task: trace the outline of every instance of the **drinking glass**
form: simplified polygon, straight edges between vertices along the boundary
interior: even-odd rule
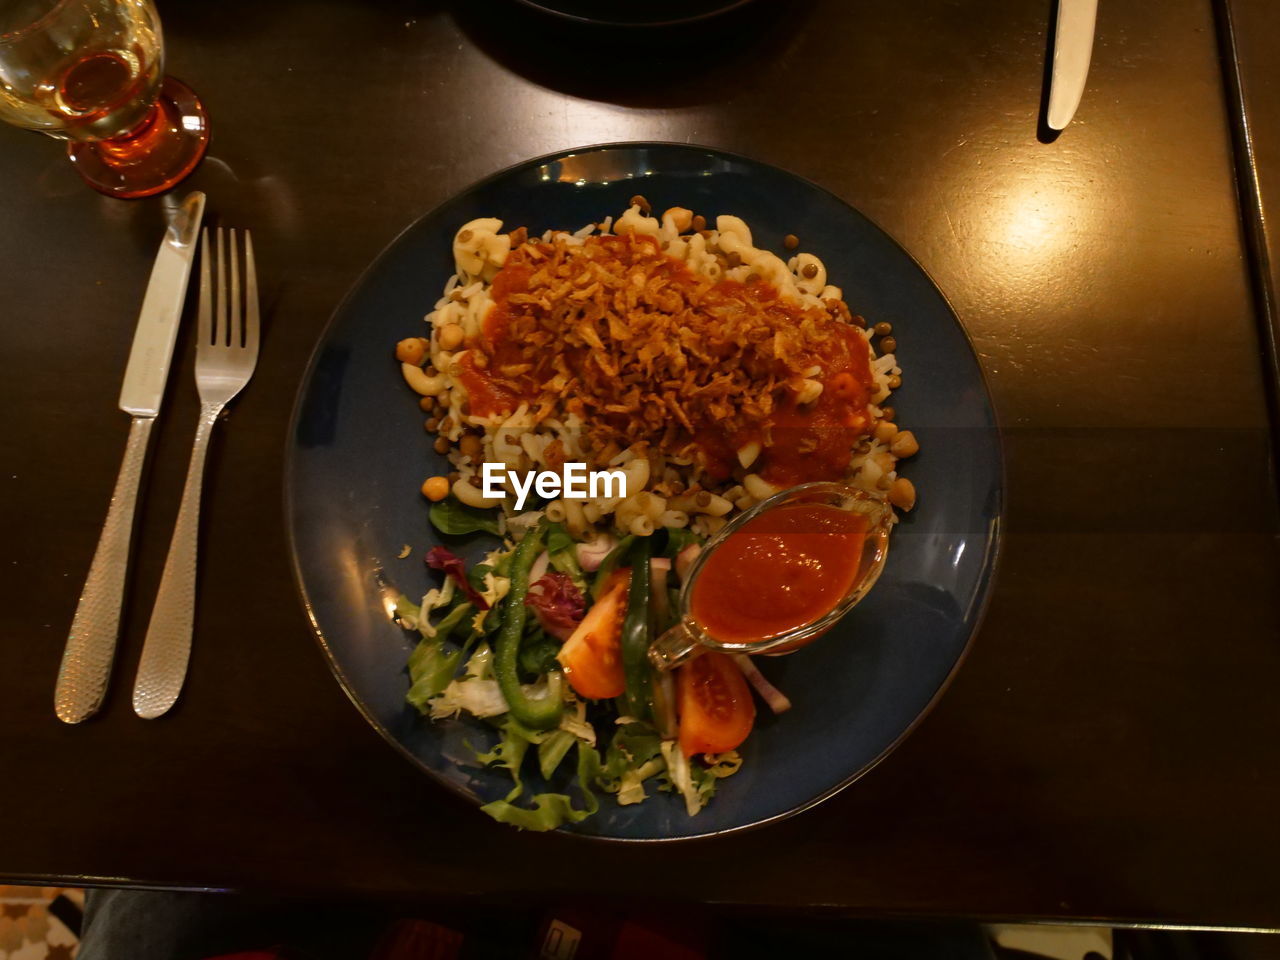
[[[875,583],[884,567],[894,515],[891,506],[883,499],[853,486],[836,482],[813,482],[780,492],[751,508],[729,523],[703,547],[682,584],[678,602],[679,621],[653,643],[649,651],[650,662],[661,671],[669,670],[707,650],[716,650],[728,653],[778,655],[794,652],[825,633],[863,598]],[[717,549],[762,513],[793,504],[821,504],[863,514],[867,520],[860,556],[848,558],[857,566],[849,588],[828,611],[792,629],[751,642],[728,642],[714,636],[691,614],[692,598],[700,572]]]
[[[194,169],[206,150],[209,134],[206,114],[196,95],[181,82],[163,74],[163,43],[159,18],[151,0],[0,0],[0,120],[68,141],[68,155],[80,174],[91,186],[110,196],[129,198],[152,195],[174,186]]]

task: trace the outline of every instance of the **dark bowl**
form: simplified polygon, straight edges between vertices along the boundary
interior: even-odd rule
[[[578,23],[614,27],[669,27],[693,24],[728,12],[752,1],[750,0],[517,0],[524,6]]]

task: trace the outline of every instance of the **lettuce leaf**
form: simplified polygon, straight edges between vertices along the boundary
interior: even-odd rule
[[[549,779],[577,740],[572,733],[562,729],[555,729],[538,746],[538,762],[540,772],[544,779]]]
[[[685,758],[677,741],[662,741],[661,750],[666,762],[665,783],[661,789],[673,789],[684,798],[688,815],[693,817],[706,805],[715,794],[719,780],[732,775],[740,769],[742,762],[741,757],[736,750],[717,755],[704,755],[705,764],[692,758]]]
[[[514,804],[524,790],[519,775],[519,766],[532,743],[538,743],[540,747],[557,739],[565,731],[533,732],[509,718],[503,723],[503,738],[495,750],[477,756],[483,762],[492,762],[511,771],[516,784],[504,799],[486,804],[480,809],[494,819],[526,830],[547,831],[555,829],[563,824],[580,822],[598,811],[600,803],[591,788],[591,783],[599,776],[600,762],[597,751],[581,741],[577,741],[577,783],[584,804],[580,807],[574,806],[574,799],[568,794],[544,793],[531,796],[532,807]]]
[[[566,794],[536,794],[532,799],[535,806],[531,808],[517,806],[506,800],[494,801],[484,805],[480,809],[496,821],[509,824],[521,829],[542,832],[554,830],[566,822],[579,822],[590,814],[574,809],[572,798]]]
[[[577,544],[561,523],[549,523],[546,528],[546,548],[549,554],[554,554],[564,552],[574,552]]]
[[[478,593],[483,593],[486,588],[486,575],[493,572],[493,566],[487,563],[482,562],[473,565],[466,575],[468,584],[471,589]]]
[[[588,590],[586,578],[577,557],[577,544],[561,524],[550,524],[547,529],[546,547],[551,565],[556,571],[569,577],[575,587],[584,595]]]
[[[444,572],[447,577],[454,581],[464,593],[469,601],[479,610],[488,610],[490,605],[481,592],[483,588],[483,577],[480,589],[473,585],[468,576],[464,560],[445,547],[436,545],[425,556],[425,563],[430,569]]]
[[[402,592],[396,599],[393,614],[394,619],[400,622],[400,625],[408,629],[417,629],[420,622],[421,612],[421,607],[408,599]]]
[[[476,675],[470,668],[477,658],[473,657],[463,678],[450,681],[441,694],[428,702],[431,719],[452,717],[464,712],[479,718],[501,717],[509,712],[509,705],[497,680],[493,678],[491,666],[486,668],[487,675]],[[563,696],[563,676],[559,671],[545,673],[534,684],[521,684],[522,692],[531,699],[550,698],[559,702]],[[489,653],[488,644],[481,644],[481,651]],[[528,737],[543,736],[529,732]]]
[[[643,786],[644,781],[666,769],[666,760],[659,755],[638,767],[624,772],[619,783],[619,788],[617,794],[617,803],[621,806],[629,805],[643,802],[648,797]]]
[[[608,748],[597,781],[600,787],[609,792],[619,793],[629,785],[633,790],[639,783],[663,769],[663,764],[651,768],[652,761],[660,758],[662,740],[649,725],[637,722],[623,725],[616,730]],[[638,775],[641,770],[645,771],[642,777]]]
[[[492,750],[483,753],[477,752],[475,757],[483,766],[494,766],[507,769],[515,785],[505,798],[505,802],[511,802],[518,798],[524,790],[519,770],[529,746],[539,742],[543,738],[540,733],[530,731],[513,718],[509,717],[500,726],[501,735],[499,741]]]
[[[430,522],[441,532],[450,535],[463,535],[478,532],[487,532],[496,536],[500,535],[497,511],[479,509],[466,506],[452,496],[433,504],[429,512]]]
[[[434,634],[423,638],[411,653],[408,662],[410,688],[406,696],[407,701],[424,714],[429,710],[428,701],[442,692],[449,684],[457,670],[459,664],[476,639],[474,635],[460,647],[451,651],[445,651],[445,642],[470,611],[470,604],[464,603],[455,607],[434,629]]]

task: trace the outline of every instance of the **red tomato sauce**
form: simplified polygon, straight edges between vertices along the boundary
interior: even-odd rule
[[[508,298],[513,293],[526,292],[533,271],[526,261],[513,256],[493,280],[491,292],[495,305],[483,322],[479,346],[487,361],[485,370],[476,365],[476,350],[467,350],[461,355],[458,377],[468,396],[468,409],[471,414],[483,417],[514,412],[521,399],[513,384],[489,373],[504,363],[519,362],[519,349],[505,338],[511,314]]]
[[[692,618],[718,641],[733,643],[750,643],[772,638],[810,623],[834,609],[853,586],[859,570],[867,528],[866,516],[821,503],[791,503],[763,512],[720,543],[697,574],[689,604]]]
[[[772,442],[766,449],[755,469],[767,481],[785,487],[809,481],[842,479],[848,471],[851,449],[868,430],[871,420],[867,410],[873,391],[873,379],[867,342],[854,327],[839,326],[828,355],[812,358],[813,364],[823,366],[823,392],[814,403],[800,407],[792,397],[774,411],[769,424]]]
[[[800,407],[793,394],[780,401],[770,417],[754,430],[730,434],[715,423],[697,424],[694,436],[710,478],[717,483],[728,479],[738,465],[737,450],[750,441],[759,441],[764,449],[751,468],[774,485],[789,486],[808,481],[840,479],[847,473],[852,448],[868,431],[871,421],[867,408],[875,388],[868,342],[855,327],[832,323],[832,334],[821,353],[801,358],[804,365],[821,367],[824,389],[817,401]],[[487,362],[483,369],[476,365],[472,349],[463,356],[459,378],[469,397],[469,412],[478,417],[512,413],[523,399],[515,383],[499,375],[504,366],[525,363],[520,344],[512,343],[505,334],[521,307],[509,304],[510,295],[527,292],[535,266],[526,249],[514,250],[491,284],[494,307],[484,321],[479,341],[467,345],[480,348]],[[805,321],[803,308],[779,297],[775,288],[766,283],[723,280],[710,291],[704,303],[710,309],[730,309],[746,300],[756,301],[775,317],[797,325]],[[621,255],[630,246],[627,238],[591,237],[587,243]],[[666,275],[675,282],[695,280],[687,264],[672,257]],[[571,369],[587,361],[580,348],[567,358]],[[538,362],[539,373],[550,364]]]
[[[518,406],[520,397],[505,383],[492,377],[476,367],[474,353],[469,350],[459,358],[459,367],[457,375],[468,396],[469,410],[474,415],[484,417],[512,412]]]

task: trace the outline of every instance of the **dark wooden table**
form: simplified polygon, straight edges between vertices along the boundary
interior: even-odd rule
[[[52,140],[0,128],[0,406],[4,496],[0,503],[0,875],[8,879],[424,897],[642,896],[865,914],[1072,918],[1280,927],[1275,865],[1280,859],[1279,555],[1263,357],[1237,198],[1231,127],[1211,3],[1103,3],[1089,87],[1076,121],[1053,143],[1036,138],[1049,4],[1009,0],[768,4],[681,41],[564,32],[501,3],[476,16],[423,0],[163,5],[171,70],[198,89],[213,116],[213,152],[189,184],[209,192],[211,215],[255,229],[268,321],[259,372],[216,439],[208,476],[201,590],[191,675],[179,708],[158,723],[135,719],[127,696],[176,507],[197,409],[190,330],[183,332],[155,445],[114,688],[99,718],[74,729],[54,720],[51,693],[64,639],[119,463],[128,422],[113,408],[161,222],[161,201],[109,201],[82,187]],[[856,786],[809,813],[746,835],[684,845],[615,846],[499,828],[409,767],[366,726],[327,673],[290,581],[281,511],[281,464],[291,403],[307,356],[330,311],[366,263],[409,221],[478,177],[526,157],[586,143],[630,139],[689,140],[751,155],[817,180],[881,223],[922,262],[950,298],[978,348],[1007,434],[1009,516],[999,583],[970,659],[939,707],[895,755]]]

